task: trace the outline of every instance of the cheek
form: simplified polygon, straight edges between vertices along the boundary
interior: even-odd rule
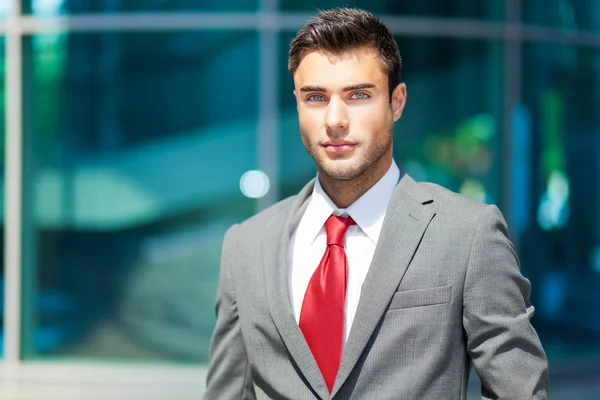
[[[355,112],[351,121],[351,126],[353,126],[355,132],[364,135],[381,136],[384,132],[386,135],[392,122],[391,111],[385,111],[380,108],[372,109],[366,109]]]
[[[305,135],[314,135],[318,133],[319,129],[322,125],[319,121],[320,121],[319,117],[316,113],[312,113],[305,111],[299,113],[299,122],[300,128],[304,136]]]

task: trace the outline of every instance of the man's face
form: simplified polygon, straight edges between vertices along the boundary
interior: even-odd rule
[[[304,146],[316,163],[320,174],[325,174],[327,178],[338,180],[353,180],[366,172],[377,173],[380,169],[389,167],[392,157],[393,124],[400,118],[406,99],[406,88],[404,84],[398,85],[393,92],[391,104],[389,99],[388,76],[382,71],[381,62],[375,49],[362,48],[338,55],[316,51],[307,54],[302,60],[294,76],[294,81],[300,129]]]

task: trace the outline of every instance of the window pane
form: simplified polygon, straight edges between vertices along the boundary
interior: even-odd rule
[[[420,16],[453,17],[495,20],[503,18],[505,5],[503,1],[462,0],[458,1],[436,0],[406,1],[368,0],[352,0],[341,2],[337,0],[315,0],[308,2],[304,0],[289,0],[280,2],[281,9],[288,11],[307,11],[314,12],[318,9],[346,6],[363,8],[377,14],[389,14],[407,16]]]
[[[257,118],[258,39],[256,33],[219,31],[206,33],[100,34],[43,35],[25,38],[26,174],[26,190],[32,200],[25,214],[26,254],[34,254],[25,265],[24,349],[26,357],[46,356],[144,358],[204,362],[214,324],[214,302],[218,278],[221,241],[227,227],[252,215],[256,203],[241,194],[238,181],[245,171],[256,168],[254,153]],[[239,60],[248,60],[239,68]]]
[[[98,0],[85,1],[75,0],[25,0],[23,6],[23,11],[40,15],[91,13],[145,12],[171,12],[204,11],[232,12],[256,10],[258,7],[258,0],[186,0],[134,1],[130,0],[126,1]]]
[[[5,0],[1,2],[0,3],[0,19],[5,18],[12,9],[12,2],[10,1]]]
[[[494,42],[432,38],[396,37],[403,60],[403,79],[407,85],[407,104],[402,117],[395,127],[394,154],[395,161],[417,180],[432,181],[486,202],[499,203],[500,167],[500,118],[502,94],[501,87],[501,45]],[[283,192],[284,197],[295,193],[316,173],[313,161],[306,153],[300,138],[292,81],[286,69],[286,59],[282,56],[281,65],[281,129]],[[281,54],[287,54],[286,49],[292,35],[281,35]]]
[[[579,31],[600,31],[600,2],[596,0],[528,0],[521,2],[524,23],[552,28]]]
[[[598,293],[600,278],[600,136],[600,118],[598,111],[600,104],[600,54],[598,50],[555,44],[526,44],[523,49],[523,95],[524,105],[517,118],[520,122],[514,148],[518,157],[513,191],[519,193],[523,200],[515,211],[518,221],[523,267],[534,282],[534,296],[537,313],[534,322],[551,359],[600,354],[600,300]]]
[[[1,173],[0,202],[2,208],[0,211],[0,219],[1,223],[0,232],[0,238],[3,242],[0,245],[0,272],[0,291],[1,295],[0,300],[2,304],[1,312],[3,317],[0,321],[0,356],[5,352],[3,347],[4,327],[3,323],[4,319],[4,275],[4,200],[5,174],[5,148],[6,136],[5,129],[6,125],[5,116],[5,42],[4,37],[0,36],[0,169]]]

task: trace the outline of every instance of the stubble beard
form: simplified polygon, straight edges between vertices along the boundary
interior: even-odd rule
[[[323,158],[327,157],[319,153],[319,145],[308,140],[306,134],[301,130],[301,135],[303,143],[307,151],[316,164],[320,177],[333,181],[339,181],[349,183],[353,182],[358,183],[368,178],[368,171],[374,170],[385,155],[391,150],[393,133],[393,124],[388,130],[387,140],[383,142],[373,142],[369,148],[365,149],[366,153],[359,157],[361,159],[354,160],[352,164],[341,170],[337,170],[329,167]]]

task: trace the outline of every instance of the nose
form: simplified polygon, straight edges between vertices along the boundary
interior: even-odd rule
[[[343,131],[347,129],[349,124],[348,115],[347,105],[340,99],[335,97],[330,99],[329,103],[327,106],[325,124],[328,131],[335,132]]]

